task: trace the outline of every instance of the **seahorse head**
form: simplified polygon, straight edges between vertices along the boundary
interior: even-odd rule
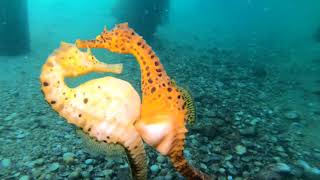
[[[128,27],[128,23],[121,23],[123,24],[119,24],[109,31],[108,31],[106,27],[104,28],[103,32],[99,35],[97,36],[95,40],[77,40],[76,43],[77,47],[82,48],[84,48],[89,45],[90,47],[95,48],[104,48],[108,49],[113,52],[125,54],[129,54],[133,40],[133,39],[137,38],[141,38],[134,31],[134,30]]]
[[[91,53],[90,49],[87,50],[87,52],[83,52],[78,49],[75,45],[63,42],[61,42],[60,48],[59,48],[51,55],[56,58],[55,59],[56,63],[57,63],[61,66],[64,71],[63,73],[65,77],[74,77],[92,72],[107,72],[118,73],[118,74],[122,72],[122,65],[120,64],[112,64],[112,65],[101,62]]]

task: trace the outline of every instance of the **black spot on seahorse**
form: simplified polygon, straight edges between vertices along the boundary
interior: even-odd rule
[[[87,104],[88,100],[88,98],[86,98],[82,101],[86,104]]]
[[[157,88],[153,87],[151,89],[151,93],[154,93],[156,89]]]

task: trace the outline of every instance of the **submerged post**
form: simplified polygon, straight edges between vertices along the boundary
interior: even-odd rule
[[[27,0],[1,0],[0,13],[0,55],[8,56],[12,56],[21,55],[29,52],[30,47],[29,42],[29,32],[28,17]]]
[[[314,34],[314,40],[318,43],[320,43],[320,25],[316,30]]]

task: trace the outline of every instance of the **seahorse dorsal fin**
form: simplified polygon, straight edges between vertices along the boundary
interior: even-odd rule
[[[178,88],[180,91],[184,100],[186,103],[187,112],[187,116],[186,120],[188,124],[193,125],[195,121],[196,115],[195,105],[191,94],[190,94],[188,90],[184,89],[185,88],[178,87]]]
[[[105,24],[103,31],[103,33],[107,33],[108,31],[106,26]]]
[[[170,80],[171,84],[177,88],[181,93],[183,99],[186,103],[187,113],[186,122],[189,124],[193,125],[195,121],[196,115],[195,107],[194,102],[192,96],[187,89],[183,88],[184,87],[177,86],[176,81],[172,79]]]

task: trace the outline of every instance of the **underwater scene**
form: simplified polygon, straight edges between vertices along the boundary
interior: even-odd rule
[[[165,0],[81,0],[74,1],[58,0],[1,0],[0,6],[0,180],[39,180],[81,179],[92,180],[254,180],[320,180],[320,1],[316,0]]]

